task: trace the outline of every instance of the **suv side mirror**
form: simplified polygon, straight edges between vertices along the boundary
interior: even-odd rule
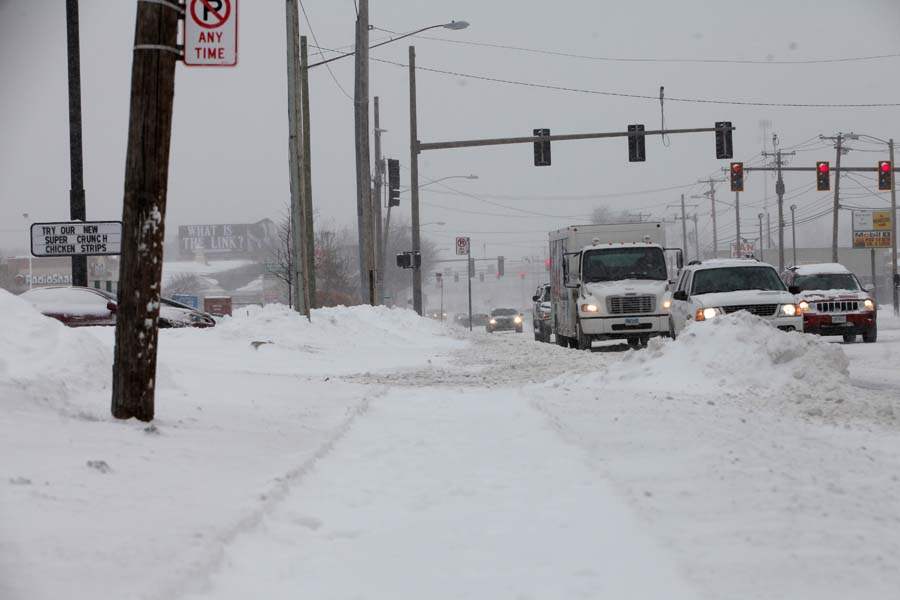
[[[679,290],[675,292],[674,292],[672,296],[673,299],[679,301],[686,301],[688,300],[688,296],[686,291],[684,290]]]
[[[106,308],[110,312],[114,314],[117,312],[117,305],[114,301],[109,301],[107,304]]]
[[[802,291],[800,287],[795,285],[790,285],[792,286],[788,286],[788,292],[795,295],[798,294]]]

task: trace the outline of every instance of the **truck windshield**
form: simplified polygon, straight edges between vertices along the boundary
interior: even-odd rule
[[[774,268],[763,266],[754,266],[752,267],[726,267],[698,270],[694,275],[692,290],[692,295],[745,290],[773,290],[784,291],[785,287]]]
[[[803,291],[812,290],[847,290],[858,291],[859,287],[854,276],[848,273],[842,274],[838,273],[827,274],[797,275],[793,283]]]
[[[630,279],[667,280],[667,271],[664,253],[660,247],[610,247],[610,248],[585,251],[583,258],[583,281],[590,282],[612,281]]]

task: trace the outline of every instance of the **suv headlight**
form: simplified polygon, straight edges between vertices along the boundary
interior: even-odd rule
[[[864,309],[868,311],[873,311],[875,310],[875,306],[874,302],[870,299],[865,299],[863,305],[864,303]]]
[[[805,301],[801,301],[798,305],[800,312],[801,313],[805,313],[810,311],[810,306],[808,302],[804,300]]]
[[[489,320],[489,324],[494,325],[497,323],[496,319],[492,318]]]
[[[522,317],[518,315],[516,316],[515,316],[513,320],[515,324],[521,324],[523,319],[522,318]]]
[[[721,315],[725,314],[723,308],[713,307],[708,308],[697,308],[695,315],[695,321],[702,321],[709,320]]]
[[[785,304],[780,306],[780,311],[779,311],[782,316],[787,316],[791,317],[796,316],[802,314],[803,310],[800,305],[792,304]]]

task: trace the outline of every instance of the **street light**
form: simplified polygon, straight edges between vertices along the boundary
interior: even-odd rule
[[[369,46],[369,50],[430,30],[438,28],[445,28],[451,30],[462,30],[469,26],[469,22],[460,20],[461,21],[451,21],[447,23],[432,25],[404,34],[383,41]],[[310,64],[308,68],[324,65],[343,58],[357,54],[353,51]],[[391,33],[393,33],[374,26],[370,28]]]
[[[892,243],[891,252],[891,278],[892,300],[893,312],[895,316],[900,315],[900,291],[898,291],[898,260],[897,231],[896,220],[897,216],[896,193],[896,179],[893,172],[894,162],[894,146],[893,139],[885,140],[870,135],[862,134],[856,134],[852,132],[845,137],[856,140],[862,137],[887,145],[889,149],[889,159],[891,163],[891,239]]]

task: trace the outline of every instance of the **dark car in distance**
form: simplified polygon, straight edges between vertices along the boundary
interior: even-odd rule
[[[486,326],[486,332],[491,333],[498,331],[515,331],[520,334],[523,330],[523,325],[524,319],[518,310],[510,308],[497,308],[491,311],[490,318]]]

